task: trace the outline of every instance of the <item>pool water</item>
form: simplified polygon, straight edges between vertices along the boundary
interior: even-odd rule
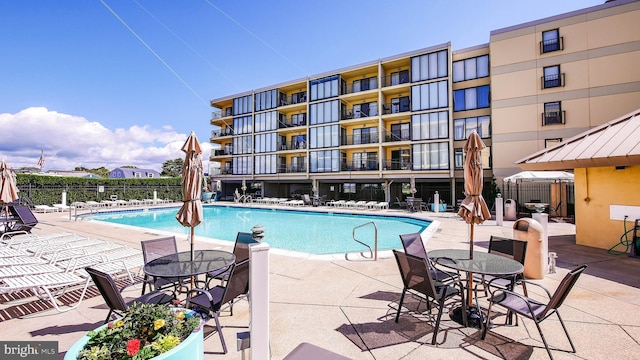
[[[195,228],[195,237],[200,236],[233,242],[238,232],[250,232],[253,226],[259,224],[265,228],[265,241],[273,248],[283,249],[312,254],[332,254],[352,252],[368,251],[366,247],[353,241],[353,228],[374,221],[378,231],[378,250],[386,250],[402,248],[398,234],[421,232],[430,225],[430,221],[409,218],[388,216],[357,215],[300,211],[212,206],[204,206],[204,221]],[[179,207],[166,209],[156,209],[99,214],[91,217],[95,220],[185,234],[189,234],[189,228],[178,223],[175,217]],[[367,225],[356,230],[356,238],[372,247],[374,243],[374,225]]]

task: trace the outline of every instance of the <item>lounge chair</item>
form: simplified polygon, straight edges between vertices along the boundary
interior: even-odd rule
[[[43,213],[58,212],[59,210],[58,208],[47,205],[35,205],[34,208],[34,212],[39,213]]]
[[[104,323],[108,323],[113,313],[122,315],[125,310],[134,303],[161,304],[165,304],[169,303],[175,299],[175,295],[169,295],[165,293],[156,291],[146,294],[126,303],[121,294],[126,288],[138,283],[132,283],[120,289],[118,289],[112,277],[106,273],[90,267],[85,268],[85,269],[100,292],[105,302],[109,308],[109,312]]]
[[[226,286],[216,286],[210,289],[191,289],[185,303],[185,308],[196,307],[202,310],[206,310],[208,314],[213,316],[223,349],[223,351],[226,355],[227,350],[219,320],[219,313],[228,306],[232,306],[234,302],[237,302],[242,296],[247,294],[249,285],[249,259],[233,264],[231,268]]]
[[[57,208],[57,209],[62,212],[71,210],[70,209],[70,206],[62,204],[53,204],[53,207]]]
[[[5,278],[0,285],[0,293],[12,293],[25,290],[30,290],[40,299],[50,302],[57,311],[64,312],[77,308],[81,303],[86,293],[90,280],[68,272],[61,272],[59,273],[49,273],[32,275],[28,275]],[[81,285],[84,284],[84,287],[77,303],[66,308],[61,308],[58,302],[58,298],[64,295],[70,289]]]
[[[366,202],[365,207],[368,209],[373,209],[371,210],[375,209],[378,203],[379,202],[373,201],[368,201],[370,202]]]
[[[491,294],[487,315],[491,319],[491,310],[494,305],[499,305],[505,308],[510,312],[514,312],[527,318],[533,320],[535,324],[550,358],[553,359],[550,349],[540,326],[540,323],[555,313],[557,316],[570,344],[573,354],[576,350],[558,310],[568,295],[580,276],[586,269],[588,265],[581,265],[568,273],[560,283],[553,295],[548,290],[538,283],[525,281],[529,285],[537,286],[543,290],[548,297],[548,301],[544,302],[519,294],[509,290],[494,290]],[[488,327],[485,326],[482,333],[482,339],[485,339]]]
[[[21,231],[30,232],[32,228],[38,224],[38,220],[28,206],[18,204],[14,204],[8,206],[10,212],[12,216],[16,219],[15,222],[6,225],[4,233],[12,232],[16,232]]]
[[[398,322],[404,299],[408,292],[427,301],[428,304],[427,309],[431,310],[431,305],[437,305],[438,309],[435,322],[431,344],[435,346],[442,314],[446,301],[459,296],[463,307],[462,312],[463,323],[466,328],[467,323],[466,306],[464,295],[464,287],[460,281],[449,284],[441,284],[435,283],[429,273],[429,266],[427,260],[422,258],[400,252],[396,250],[392,250],[394,254],[404,285],[401,297],[398,306],[398,310],[394,322]]]
[[[380,202],[374,207],[381,210],[384,209],[389,209],[389,202],[388,202],[384,201],[386,202]]]
[[[303,200],[302,198],[303,204],[304,205],[312,205],[312,200],[310,198],[309,194],[303,194]]]

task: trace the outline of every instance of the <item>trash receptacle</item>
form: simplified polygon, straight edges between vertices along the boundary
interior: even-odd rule
[[[516,201],[512,199],[508,199],[505,201],[504,208],[504,219],[507,220],[512,220],[512,221],[517,219],[517,216]]]
[[[543,234],[544,230],[542,224],[534,219],[528,218],[523,218],[516,221],[513,226],[513,237],[518,240],[527,241],[527,247],[524,268],[524,276],[528,279],[543,279],[546,272],[546,268],[545,266],[546,260],[543,255]]]

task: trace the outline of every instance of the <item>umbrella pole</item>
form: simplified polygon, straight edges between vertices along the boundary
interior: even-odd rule
[[[192,225],[190,228],[190,252],[191,262],[195,261],[194,260],[194,228]],[[191,276],[190,281],[191,289],[195,288],[194,287],[194,276]]]
[[[469,273],[468,286],[468,301],[469,307],[470,309],[473,305],[472,291],[473,285],[473,273]],[[469,258],[473,260],[473,255],[474,247],[473,243],[474,237],[474,226],[473,221],[470,225],[470,251]]]

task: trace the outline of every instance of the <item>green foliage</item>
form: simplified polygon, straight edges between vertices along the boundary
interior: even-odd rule
[[[30,174],[17,174],[17,182],[20,197],[26,195],[33,204],[44,205],[60,204],[62,191],[67,191],[67,202],[83,201],[97,201],[108,200],[113,195],[123,200],[136,199],[140,200],[153,198],[153,192],[157,190],[157,197],[161,199],[168,198],[176,200],[182,198],[180,178],[146,178],[116,179],[102,178],[96,179],[72,177],[46,176]],[[99,192],[100,185],[104,188],[104,192]]]
[[[161,176],[176,177],[180,176],[184,162],[185,161],[181,158],[177,158],[177,159],[165,161],[162,166],[162,171],[160,174]]]
[[[111,171],[104,167],[103,167],[92,169],[90,169],[82,167],[77,167],[73,170],[78,171],[82,171],[98,175],[99,176],[104,178],[108,178]]]

